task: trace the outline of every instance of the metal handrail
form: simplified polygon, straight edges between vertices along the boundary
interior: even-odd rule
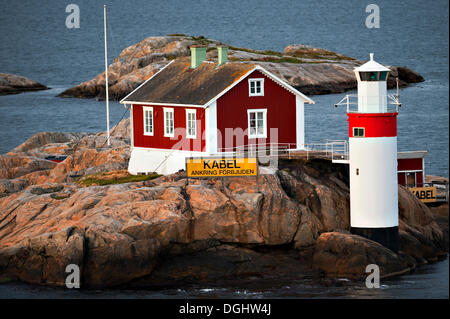
[[[335,108],[342,105],[346,105],[347,109],[347,113],[359,113],[358,108],[358,94],[348,94],[342,98],[339,102],[335,104]],[[398,113],[398,109],[401,105],[398,95],[388,94],[384,96],[386,97],[388,102],[386,106],[386,111],[382,112],[376,112],[379,113],[391,113],[395,112]],[[368,97],[378,98],[381,96],[365,96]]]
[[[307,160],[311,157],[319,157],[334,160],[344,160],[348,159],[348,142],[345,140],[326,140],[326,143],[319,143],[307,144],[305,145]]]
[[[218,154],[230,154],[239,155],[247,153],[250,153],[250,155],[260,155],[262,154],[267,156],[267,151],[270,151],[271,156],[276,152],[278,154],[280,150],[286,152],[288,152],[292,150],[291,146],[296,144],[292,143],[260,143],[256,144],[248,144],[244,145],[218,149]]]
[[[294,157],[302,157],[306,156],[307,159],[314,157],[317,158],[322,158],[334,160],[344,160],[348,159],[348,142],[345,140],[326,140],[325,143],[312,143],[304,144],[298,149],[290,147],[297,144],[290,143],[272,143],[250,144],[240,146],[224,148],[219,149],[218,153],[213,155],[226,156],[253,156],[262,157],[284,155],[288,155],[289,158]]]

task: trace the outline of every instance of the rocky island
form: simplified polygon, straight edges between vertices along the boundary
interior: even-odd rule
[[[130,176],[126,171],[129,154],[129,120],[124,120],[114,129],[110,148],[105,148],[106,134],[70,133],[38,133],[10,152],[0,156],[0,281],[17,280],[37,284],[63,286],[67,275],[64,270],[68,264],[80,265],[82,287],[148,287],[186,284],[190,282],[218,282],[230,280],[277,278],[323,278],[360,280],[366,276],[365,266],[373,263],[380,266],[381,276],[388,277],[409,272],[419,265],[445,258],[448,251],[448,205],[439,208],[439,212],[424,205],[406,188],[399,186],[400,250],[397,254],[373,241],[349,233],[349,196],[348,175],[345,166],[318,159],[280,161],[278,169],[264,169],[258,178],[238,177],[187,180],[183,171],[167,176],[148,175]],[[64,161],[57,163],[43,159],[48,153],[68,155]]]
[[[10,74],[4,73],[0,73],[0,95],[15,94],[30,91],[45,90],[49,88],[44,85],[37,82],[21,76]]]
[[[190,55],[190,45],[202,45],[207,46],[207,59],[212,60],[217,59],[217,45],[223,45],[229,48],[229,61],[249,62],[260,65],[306,95],[337,93],[356,88],[357,83],[353,72],[354,68],[362,64],[364,62],[332,51],[297,44],[287,46],[282,53],[269,50],[261,51],[231,46],[221,42],[200,36],[198,37],[182,35],[170,35],[158,37],[149,37],[138,43],[125,48],[108,68],[109,94],[111,99],[120,100],[171,61],[176,58]],[[62,92],[59,96],[64,97],[93,98],[105,99],[105,75],[102,73],[90,80],[79,84]],[[396,84],[395,78],[399,77],[399,85],[403,87],[411,83],[415,83],[424,81],[423,77],[416,72],[406,67],[400,66],[391,66],[391,75],[388,80],[388,88],[394,88]]]

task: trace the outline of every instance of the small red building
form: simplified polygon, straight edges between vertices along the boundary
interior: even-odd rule
[[[397,169],[398,173],[398,184],[409,187],[423,187],[425,176],[425,166],[424,159],[428,151],[411,151],[409,152],[398,152],[398,165]]]
[[[191,58],[179,58],[172,61],[123,99],[120,103],[131,106],[131,155],[128,170],[133,174],[152,172],[165,174],[172,173],[184,168],[185,157],[205,156],[230,152],[253,145],[277,144],[289,149],[304,149],[304,103],[314,103],[313,101],[285,82],[260,66],[243,62],[228,62],[226,48],[218,48],[218,61],[206,61],[206,47],[191,47]]]

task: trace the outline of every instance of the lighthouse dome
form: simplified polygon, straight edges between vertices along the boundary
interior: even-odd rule
[[[384,66],[373,60],[373,53],[370,53],[370,60],[364,64],[360,66],[355,68],[354,70],[357,71],[369,72],[372,71],[390,71],[390,69]]]
[[[360,66],[355,68],[354,70],[358,77],[362,81],[386,81],[388,73],[390,69],[373,60],[373,53],[370,53],[370,60],[364,64]]]

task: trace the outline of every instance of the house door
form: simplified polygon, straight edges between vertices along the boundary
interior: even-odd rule
[[[411,173],[406,173],[406,183],[408,187],[415,187],[416,185],[416,179],[415,172],[409,172]]]

